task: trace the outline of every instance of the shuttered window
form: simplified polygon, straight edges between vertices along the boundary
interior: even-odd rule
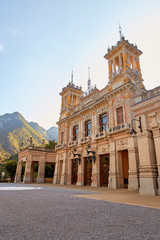
[[[117,125],[119,125],[123,123],[124,122],[123,115],[123,107],[120,107],[116,109],[117,117]]]

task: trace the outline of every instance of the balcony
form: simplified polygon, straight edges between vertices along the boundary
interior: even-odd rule
[[[68,147],[72,147],[78,144],[78,140],[76,140],[68,143]]]
[[[88,142],[92,140],[93,139],[89,136],[83,138],[78,142],[81,144],[87,143]]]
[[[59,145],[56,145],[55,149],[58,150],[66,146],[67,145],[63,143]]]
[[[105,131],[97,133],[94,137],[94,140],[102,139],[108,136],[106,135],[109,134]]]
[[[114,134],[120,132],[125,131],[130,129],[130,123],[126,122],[125,123],[112,127],[114,128],[109,128],[108,131],[108,135]]]

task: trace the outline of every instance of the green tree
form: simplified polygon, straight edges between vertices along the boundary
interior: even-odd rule
[[[45,177],[48,178],[53,178],[54,172],[54,165],[46,164],[45,169]]]
[[[56,140],[49,140],[49,141],[46,145],[45,143],[45,148],[48,149],[55,149],[55,146],[58,144],[54,141]]]
[[[11,182],[15,181],[14,180],[14,179],[16,172],[17,165],[17,161],[13,160],[8,161],[5,165],[5,169],[8,175],[11,179]]]

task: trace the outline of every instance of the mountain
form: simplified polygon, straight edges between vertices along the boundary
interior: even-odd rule
[[[40,134],[42,135],[40,136],[44,136],[42,137],[48,141],[49,140],[50,140],[48,137],[46,130],[42,127],[40,127],[37,123],[33,122],[28,122],[28,123],[34,130]]]
[[[48,135],[49,140],[53,140],[54,139],[57,143],[58,139],[58,128],[56,127],[52,127],[50,128],[46,131],[47,133],[47,137]]]
[[[15,112],[11,114],[5,114],[1,116],[0,117],[0,161],[8,157],[12,154],[16,153],[20,148],[21,142],[23,142],[24,146],[25,147],[29,145],[29,140],[31,136],[35,145],[39,145],[41,144],[43,139],[46,139],[47,141],[51,139],[57,139],[58,131],[57,127],[52,127],[56,129],[55,130],[54,135],[50,134],[50,131],[43,128],[38,125],[37,123],[31,122],[26,121],[24,117],[19,113]],[[49,137],[47,132],[47,131],[49,131]],[[56,132],[57,129],[57,134]]]
[[[55,140],[57,143],[58,137],[58,128],[56,127],[52,127],[47,130],[46,130],[42,127],[40,127],[37,123],[33,122],[29,122],[29,124],[32,128],[36,130],[36,132],[37,132],[43,136],[43,138],[47,140],[47,141],[51,140]]]

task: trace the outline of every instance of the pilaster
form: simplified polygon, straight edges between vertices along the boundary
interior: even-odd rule
[[[160,195],[160,132],[159,128],[154,128],[156,129],[152,129],[153,133],[154,142],[155,146],[156,157],[157,163],[158,175],[157,179],[158,185],[158,195]]]
[[[28,155],[28,157],[26,163],[25,171],[24,178],[24,183],[29,183],[33,182],[33,166],[32,159],[32,155]]]
[[[111,141],[110,142],[110,166],[109,177],[109,181],[108,188],[115,189],[119,188],[118,187],[117,180],[117,169],[116,164],[117,166],[116,159],[116,155],[115,142]]]
[[[132,138],[132,137],[128,139],[128,143],[129,147],[128,152],[129,166],[129,170],[128,174],[129,172],[128,183],[128,189],[131,190],[138,190],[139,188],[139,182],[138,165],[138,155],[137,140],[136,138]]]
[[[21,177],[22,167],[22,163],[23,162],[19,161],[17,166],[15,178],[14,182],[16,183],[21,182]]]
[[[98,154],[96,156],[96,160],[95,164],[92,160],[92,181],[91,186],[94,187],[99,187],[100,185],[100,178],[99,174],[100,176],[99,171],[99,164],[100,158]]]
[[[44,183],[45,171],[45,155],[43,156],[41,156],[41,158],[39,162],[38,172],[37,177],[37,181],[35,182],[40,183]]]
[[[143,115],[141,116],[142,126],[143,132],[138,134],[138,139],[139,159],[139,172],[140,186],[139,193],[142,195],[156,195],[158,194],[157,183],[157,170],[156,161],[155,150],[154,145],[153,138],[150,131],[147,130],[147,120],[145,115]]]

